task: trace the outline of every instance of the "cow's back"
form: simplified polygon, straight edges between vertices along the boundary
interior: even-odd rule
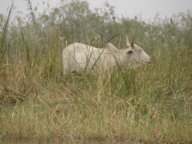
[[[64,74],[67,74],[73,71],[75,71],[79,73],[85,71],[85,69],[89,69],[90,70],[95,63],[97,61],[101,54],[103,49],[97,48],[87,45],[80,43],[75,43],[71,44],[65,48],[64,47],[62,58],[63,58]]]

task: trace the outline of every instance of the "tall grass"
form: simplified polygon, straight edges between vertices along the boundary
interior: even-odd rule
[[[178,23],[176,18],[162,20],[153,24],[149,24],[135,19],[131,20],[127,18],[119,18],[116,20],[113,8],[107,5],[106,8],[95,12],[90,10],[88,4],[85,2],[74,1],[70,3],[62,3],[60,7],[45,15],[36,16],[29,1],[27,2],[30,7],[31,18],[25,23],[18,19],[19,27],[12,25],[9,27],[8,36],[2,35],[1,40],[2,49],[6,50],[7,61],[3,61],[0,70],[0,137],[4,139],[9,138],[13,139],[34,138],[45,139],[53,137],[65,139],[84,139],[103,140],[107,139],[120,140],[129,140],[137,142],[191,142],[192,126],[192,72],[192,67],[191,46],[189,40],[192,32],[189,26],[192,24],[190,12],[178,16],[182,18]],[[61,56],[62,50],[66,45],[74,41],[82,42],[100,47],[104,45],[116,33],[121,34],[112,41],[117,47],[124,47],[124,43],[123,37],[125,33],[130,36],[137,35],[137,43],[142,46],[152,58],[153,63],[149,66],[144,66],[134,70],[130,70],[125,67],[121,71],[117,68],[108,73],[103,73],[97,76],[88,73],[78,76],[72,74],[65,79],[62,74],[62,60]],[[9,26],[6,20],[4,25]],[[69,14],[66,10],[72,10]],[[184,23],[182,27],[179,24]]]
[[[1,41],[0,45],[1,43],[0,48],[0,60],[4,59],[5,51],[3,48],[4,46],[5,40],[7,35],[7,31],[10,18],[11,13],[13,8],[13,2],[12,4],[9,11],[7,18],[5,21],[5,23],[3,27],[3,30],[1,38]]]

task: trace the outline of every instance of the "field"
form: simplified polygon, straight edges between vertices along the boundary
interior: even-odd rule
[[[12,7],[7,16],[0,15],[0,23],[4,25],[3,31],[0,35],[0,137],[2,141],[11,140],[30,140],[35,139],[41,141],[45,141],[49,139],[68,140],[119,141],[124,141],[150,143],[192,143],[192,138],[192,38],[192,16],[191,12],[181,13],[174,17],[165,19],[156,18],[153,22],[149,23],[144,22],[137,17],[134,19],[116,17],[113,7],[108,4],[103,8],[98,9],[95,11],[90,10],[88,3],[84,2],[75,1],[68,3],[61,3],[60,7],[42,15],[37,15],[28,0],[29,14],[26,21],[22,21],[20,17],[17,18],[17,24],[11,23],[11,17]],[[141,46],[152,57],[152,64],[132,70],[125,67],[120,70],[115,68],[108,73],[102,73],[97,76],[87,73],[78,76],[72,74],[64,78],[62,72],[62,51],[65,46],[75,41],[92,45],[96,47],[104,47],[109,40],[115,45],[120,48],[126,47],[124,37],[127,33],[130,39],[134,37],[137,44]]]

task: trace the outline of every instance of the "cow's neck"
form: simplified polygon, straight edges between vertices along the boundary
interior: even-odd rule
[[[120,49],[119,52],[118,52],[114,54],[115,58],[117,61],[119,65],[120,65],[124,64],[126,60],[125,56],[127,56],[125,54],[127,50],[128,49]]]

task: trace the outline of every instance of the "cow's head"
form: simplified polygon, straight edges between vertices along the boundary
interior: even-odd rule
[[[126,37],[126,42],[127,50],[125,52],[127,56],[126,56],[128,59],[131,67],[134,68],[135,68],[143,64],[149,64],[151,60],[150,61],[150,56],[140,47],[134,43],[134,38],[132,41],[130,45],[127,35]]]

